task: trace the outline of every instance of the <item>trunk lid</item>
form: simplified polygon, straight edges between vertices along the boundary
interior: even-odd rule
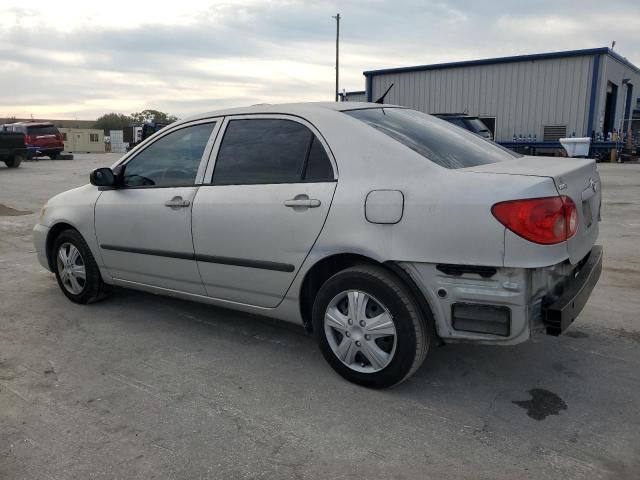
[[[522,175],[552,178],[554,182],[559,195],[565,195],[571,198],[577,207],[579,220],[576,234],[567,240],[567,245],[570,261],[573,265],[584,258],[594,245],[599,231],[598,224],[600,217],[601,195],[601,182],[595,161],[591,159],[585,159],[554,157],[523,157],[507,161],[471,167],[464,170],[482,173],[489,173],[509,175]]]

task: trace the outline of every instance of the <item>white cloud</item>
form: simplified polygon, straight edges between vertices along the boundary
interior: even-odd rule
[[[612,39],[617,40],[617,51],[638,64],[640,60],[640,3],[623,0],[608,3],[606,12],[596,0],[566,1],[542,0],[531,5],[500,0],[493,2],[462,1],[378,0],[329,1],[253,0],[150,2],[112,0],[103,4],[74,1],[29,0],[27,8],[22,1],[2,0],[0,14],[0,115],[92,118],[109,111],[129,112],[150,107],[183,116],[220,107],[266,102],[329,100],[333,98],[335,13],[341,11],[341,89],[364,89],[363,71],[378,68],[431,63],[609,45]]]

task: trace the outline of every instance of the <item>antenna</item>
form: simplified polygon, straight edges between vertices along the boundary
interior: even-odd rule
[[[386,96],[394,85],[394,83],[391,83],[391,84],[380,98],[379,98],[373,103],[383,104]]]

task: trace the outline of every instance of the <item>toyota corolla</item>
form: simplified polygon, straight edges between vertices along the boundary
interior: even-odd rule
[[[511,346],[539,334],[560,335],[581,312],[600,275],[603,249],[596,245],[601,197],[599,176],[593,159],[523,157],[432,116],[397,106],[350,102],[259,106],[208,113],[172,124],[139,145],[110,168],[99,168],[90,175],[90,184],[55,196],[45,206],[33,233],[40,263],[54,274],[63,293],[73,302],[88,304],[106,297],[112,285],[194,300],[298,323],[314,333],[327,362],[346,379],[366,386],[384,388],[406,379],[421,365],[430,347],[437,342],[473,342]]]

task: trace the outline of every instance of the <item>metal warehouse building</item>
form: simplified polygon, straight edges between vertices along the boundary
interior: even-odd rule
[[[553,141],[565,136],[589,136],[600,133],[605,136],[615,130],[627,131],[631,126],[632,105],[640,89],[640,69],[610,49],[600,48],[528,55],[368,71],[364,73],[366,80],[366,101],[376,101],[393,82],[393,86],[384,102],[410,107],[428,113],[467,113],[481,117],[493,131],[497,142],[510,142],[514,136],[535,137],[539,140]]]

